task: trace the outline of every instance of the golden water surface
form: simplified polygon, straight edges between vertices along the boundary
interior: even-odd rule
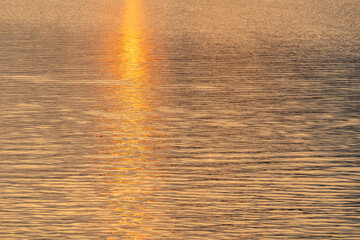
[[[359,239],[359,128],[360,124],[359,99],[360,86],[359,49],[359,2],[354,0],[304,1],[270,0],[266,1],[204,0],[165,1],[153,0],[10,0],[1,0],[0,8],[0,239],[302,239]]]

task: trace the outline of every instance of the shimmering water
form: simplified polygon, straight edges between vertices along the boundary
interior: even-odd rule
[[[0,239],[298,239],[360,239],[359,205],[360,201],[360,137],[359,133],[360,119],[360,1],[354,0],[306,1],[266,0],[194,0],[172,1],[142,0],[31,0],[1,0],[0,8]]]

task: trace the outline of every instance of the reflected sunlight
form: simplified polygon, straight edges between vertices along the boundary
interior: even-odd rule
[[[114,80],[114,84],[104,85],[102,91],[105,111],[113,117],[109,118],[103,117],[102,122],[102,130],[110,136],[104,144],[108,146],[101,150],[102,155],[107,156],[105,163],[106,189],[103,194],[110,200],[108,207],[116,219],[105,222],[113,229],[115,235],[127,239],[145,239],[151,235],[152,230],[150,226],[151,217],[146,211],[151,193],[156,189],[156,175],[151,170],[151,163],[159,159],[154,153],[155,143],[153,136],[156,130],[155,126],[156,116],[153,110],[151,82],[149,78],[152,72],[148,65],[152,61],[149,57],[150,51],[147,46],[149,46],[148,37],[143,29],[143,15],[141,7],[141,1],[125,0],[123,7],[121,29],[110,29],[108,39],[106,39],[104,66],[103,71],[107,73],[109,77]]]

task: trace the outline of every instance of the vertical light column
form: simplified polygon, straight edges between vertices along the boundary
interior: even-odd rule
[[[120,19],[113,21],[122,23],[117,27],[112,23],[108,25],[115,29],[110,29],[106,40],[105,55],[103,62],[103,70],[108,77],[108,83],[104,82],[102,89],[103,107],[105,113],[101,122],[102,131],[105,136],[103,142],[104,147],[99,151],[99,155],[103,156],[105,187],[103,194],[108,200],[106,209],[110,210],[111,220],[103,221],[113,229],[115,238],[119,236],[123,239],[146,239],[152,236],[151,221],[152,217],[149,213],[148,206],[152,195],[156,188],[157,175],[151,169],[153,163],[159,159],[155,152],[159,147],[156,143],[156,126],[159,120],[155,114],[153,97],[157,93],[153,90],[151,78],[154,70],[149,67],[152,61],[149,48],[152,44],[143,28],[143,22],[142,1],[136,0],[125,0]]]

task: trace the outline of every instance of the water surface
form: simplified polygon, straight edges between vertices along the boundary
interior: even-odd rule
[[[359,157],[360,95],[359,2],[355,0],[301,1],[272,0],[268,1],[229,0],[141,1],[122,0],[86,1],[5,0],[0,3],[0,219],[0,238],[9,239],[356,239],[360,238],[359,209]]]

